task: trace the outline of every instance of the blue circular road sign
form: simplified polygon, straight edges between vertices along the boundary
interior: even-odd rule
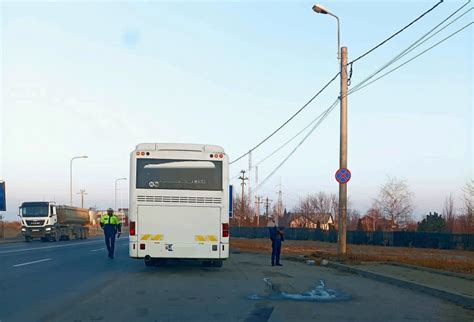
[[[342,184],[347,183],[351,178],[351,172],[346,168],[340,168],[335,174],[336,181]]]

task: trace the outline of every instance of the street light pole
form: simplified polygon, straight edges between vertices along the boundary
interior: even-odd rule
[[[347,47],[341,47],[341,81],[340,104],[340,169],[347,169],[347,98],[348,86],[347,63]],[[339,182],[339,193],[338,230],[338,254],[346,254],[347,210],[347,183]]]
[[[70,202],[70,206],[73,206],[73,169],[72,171],[73,160],[78,159],[84,159],[89,157],[87,156],[76,156],[78,157],[73,157],[70,161]]]
[[[123,177],[124,178],[119,178],[115,180],[115,197],[114,206],[114,210],[117,211],[117,182],[121,180],[127,180],[127,178]]]
[[[338,17],[326,9],[322,6],[317,4],[312,8],[316,13],[327,14],[336,18],[337,22],[338,58],[340,62],[340,132],[340,156],[339,169],[343,168],[347,169],[347,99],[348,86],[347,63],[347,47],[341,47],[340,42],[340,22]],[[347,215],[347,183],[341,183],[340,181],[339,186],[338,221],[338,254],[346,254],[346,237]]]

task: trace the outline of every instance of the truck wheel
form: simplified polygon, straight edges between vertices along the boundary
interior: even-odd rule
[[[28,242],[32,242],[32,238],[30,237],[25,237],[25,241]]]
[[[54,235],[53,239],[55,242],[59,242],[61,238],[61,235],[59,231],[56,231]]]

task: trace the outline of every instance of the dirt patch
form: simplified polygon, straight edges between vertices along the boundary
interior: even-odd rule
[[[21,224],[18,222],[3,222],[3,235],[2,237],[2,233],[0,230],[0,237],[7,238],[13,238],[20,237],[21,235]],[[0,223],[0,229],[2,229],[1,224],[2,226],[2,223]]]
[[[337,244],[312,241],[294,241],[292,240],[283,242],[282,255],[301,255],[307,258],[315,259],[318,263],[323,259],[336,260],[342,262],[354,263],[361,262],[396,262],[462,273],[474,274],[474,252],[454,250],[426,249],[414,248],[392,247],[361,245],[347,245],[347,254],[341,257],[337,255]],[[257,239],[231,238],[231,248],[247,252],[266,253],[271,253],[271,243],[269,239]]]

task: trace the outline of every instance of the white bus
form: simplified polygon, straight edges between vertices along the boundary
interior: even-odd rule
[[[130,172],[130,199],[129,216],[130,224],[129,253],[131,258],[144,259],[147,266],[157,265],[168,259],[193,259],[202,260],[205,265],[220,267],[229,254],[229,177],[229,160],[222,147],[210,145],[158,143],[142,143],[131,153]]]

